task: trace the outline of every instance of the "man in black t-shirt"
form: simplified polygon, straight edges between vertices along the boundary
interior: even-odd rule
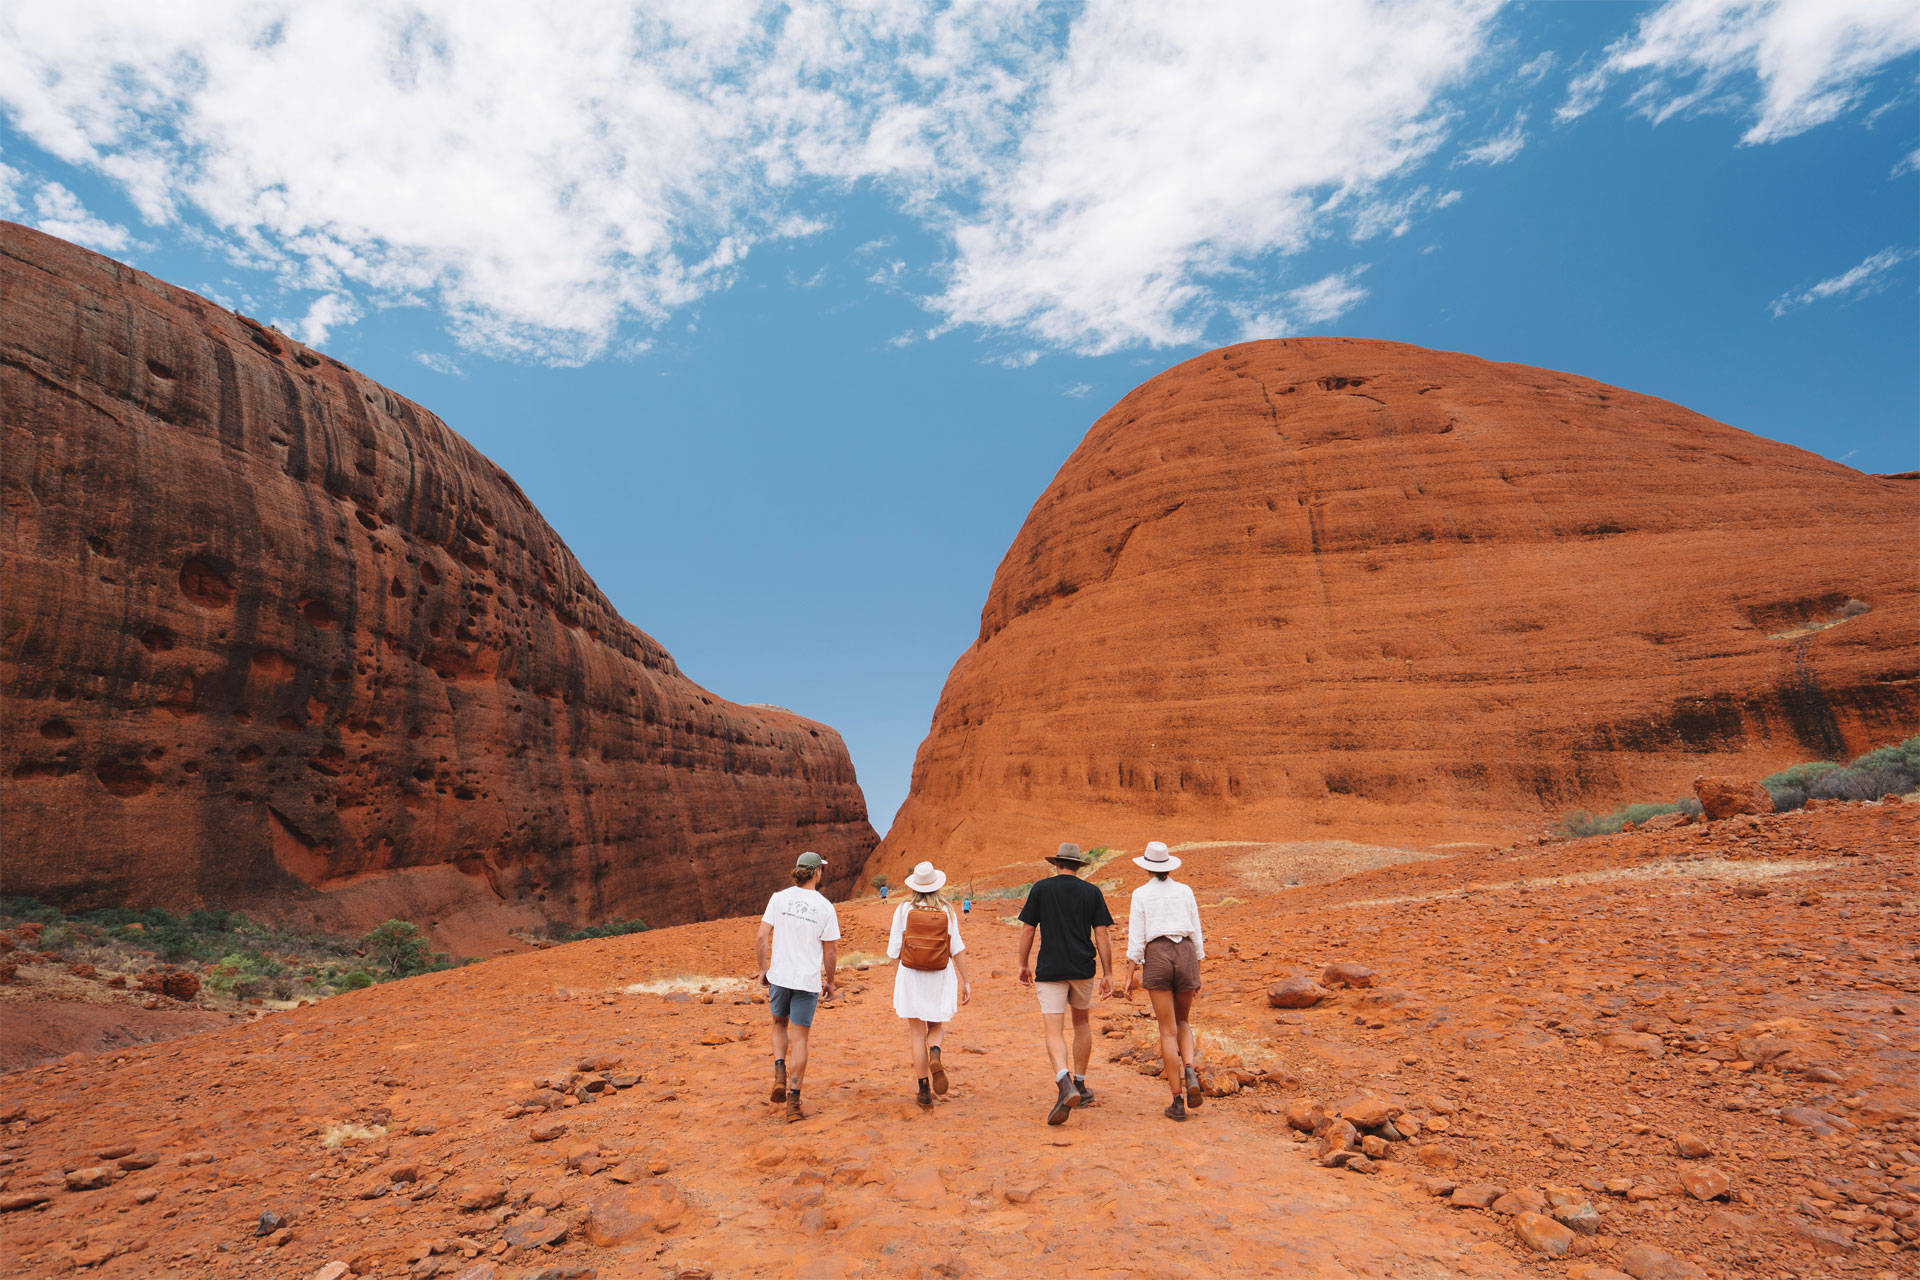
[[[1047,1049],[1055,1074],[1058,1097],[1046,1118],[1049,1125],[1063,1124],[1074,1107],[1092,1103],[1093,1095],[1084,1082],[1092,1047],[1090,1011],[1094,998],[1097,958],[1100,997],[1112,995],[1112,967],[1108,931],[1113,922],[1101,889],[1078,878],[1090,859],[1073,843],[1063,843],[1048,861],[1057,871],[1034,884],[1021,910],[1020,983],[1035,987],[1042,1012]],[[1071,1060],[1065,1039],[1064,1022],[1070,1008],[1074,1030]],[[1041,937],[1037,972],[1030,964],[1036,927]]]

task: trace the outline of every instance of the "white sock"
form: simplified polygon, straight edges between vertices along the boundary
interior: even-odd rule
[[[1069,1070],[1062,1069],[1056,1073],[1056,1083],[1070,1074]]]

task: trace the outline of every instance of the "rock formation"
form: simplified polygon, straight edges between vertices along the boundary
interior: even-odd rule
[[[830,893],[850,887],[875,839],[846,749],[832,728],[780,710],[729,704],[686,679],[662,646],[621,619],[513,481],[430,413],[282,334],[97,255],[18,226],[0,223],[0,409],[4,446],[4,731],[0,759],[7,891],[66,905],[243,906],[309,925],[353,929],[396,915],[435,925],[441,945],[472,950],[509,928],[627,916],[663,924],[755,909],[807,847],[831,860]]]
[[[1657,400],[1570,375],[1385,342],[1308,339],[1241,344],[1191,360],[1139,386],[1097,422],[1036,503],[996,573],[975,641],[953,668],[914,768],[912,788],[874,867],[891,873],[929,857],[953,872],[1031,858],[1060,839],[1137,848],[1144,840],[1282,839],[1346,833],[1377,841],[1452,840],[1535,828],[1568,808],[1683,796],[1698,773],[1756,776],[1804,758],[1840,758],[1915,732],[1920,617],[1913,558],[1920,483],[1865,474]]]

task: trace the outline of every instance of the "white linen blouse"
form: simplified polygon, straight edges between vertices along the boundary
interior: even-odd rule
[[[1171,879],[1151,879],[1133,891],[1131,898],[1126,956],[1136,965],[1143,963],[1146,945],[1156,937],[1168,937],[1177,941],[1186,937],[1194,938],[1198,958],[1204,958],[1204,937],[1195,895],[1189,886]]]

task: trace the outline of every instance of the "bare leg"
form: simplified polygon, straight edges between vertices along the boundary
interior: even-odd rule
[[[1163,1062],[1163,1077],[1175,1098],[1183,1096],[1183,1057],[1181,1025],[1177,1020],[1175,992],[1149,989],[1148,993],[1158,1023],[1161,1053]]]
[[[929,1023],[919,1019],[907,1019],[912,1054],[916,1077],[924,1080],[929,1074]]]
[[[1197,1051],[1195,1034],[1191,1026],[1190,1013],[1197,991],[1184,991],[1173,994],[1173,1010],[1179,1034],[1179,1050],[1183,1063],[1187,1066],[1197,1066]]]
[[[1083,1078],[1087,1071],[1092,1050],[1092,1038],[1090,1009],[1072,1008],[1071,1012],[1074,1031],[1073,1051],[1074,1075]]]
[[[793,1024],[788,1031],[787,1071],[790,1091],[798,1092],[802,1087],[808,1059],[810,1027]]]
[[[939,1022],[930,1022],[926,1024],[927,1033],[926,1038],[927,1044],[930,1049],[938,1049],[942,1046],[946,1024]]]
[[[776,1017],[772,1021],[772,1043],[773,1055],[776,1060],[781,1060],[787,1057],[789,1045],[789,1019]]]
[[[1064,1032],[1065,1014],[1042,1013],[1047,1051],[1055,1075],[1069,1069],[1070,1063]]]

